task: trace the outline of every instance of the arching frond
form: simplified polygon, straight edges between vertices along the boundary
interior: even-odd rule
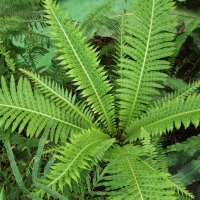
[[[75,94],[73,97],[72,93],[67,91],[60,87],[59,86],[59,85],[54,82],[52,82],[47,78],[40,77],[40,75],[37,75],[23,69],[20,69],[35,85],[38,89],[45,97],[50,99],[57,106],[64,112],[70,113],[70,116],[78,121],[84,127],[90,128],[95,126],[92,121],[93,121],[93,117],[91,113],[87,108],[86,110],[86,105],[83,103],[78,102],[77,104],[75,101]]]
[[[113,132],[115,128],[114,115],[113,100],[113,96],[109,93],[111,89],[111,86],[107,80],[106,73],[103,68],[98,65],[97,57],[97,53],[94,52],[96,51],[87,45],[89,44],[84,44],[84,39],[81,35],[80,30],[76,26],[71,24],[70,20],[67,20],[66,17],[56,4],[50,0],[45,0],[45,8],[46,16],[48,19],[48,23],[51,24],[51,32],[54,36],[55,44],[58,48],[58,52],[62,55],[57,59],[62,60],[60,64],[64,65],[67,70],[68,68],[68,74],[71,76],[78,86],[78,89],[82,91],[82,95],[87,98],[87,102],[91,107],[95,113],[99,114],[98,118],[105,126],[108,131]]]
[[[185,99],[181,98],[177,98],[172,101],[164,102],[163,104],[153,108],[148,111],[147,114],[143,114],[140,118],[141,119],[135,119],[128,128],[127,131],[126,141],[132,141],[139,137],[141,131],[141,127],[143,127],[151,133],[154,134],[160,134],[165,133],[168,131],[172,131],[174,127],[178,129],[180,128],[180,127],[182,123],[186,129],[191,123],[196,127],[199,125],[200,110],[200,106],[199,102],[200,98],[200,95],[198,95],[194,94],[189,96]]]
[[[21,132],[27,124],[27,135],[32,137],[33,135],[38,136],[41,132],[50,119],[52,119],[52,125],[50,133],[50,138],[53,142],[53,139],[56,143],[59,139],[66,140],[70,132],[75,132],[84,130],[84,128],[89,128],[81,125],[81,123],[75,118],[65,111],[62,111],[59,106],[51,102],[41,94],[36,92],[37,91],[33,92],[30,83],[27,79],[20,78],[16,87],[14,79],[12,76],[10,83],[10,92],[4,78],[2,77],[0,93],[0,116],[1,114],[0,122],[0,126],[4,125],[5,130],[10,126],[14,132],[18,127],[18,132]]]
[[[53,188],[53,189],[62,193],[65,185],[71,186],[72,179],[78,183],[81,175],[81,170],[86,169],[91,169],[92,166],[96,165],[99,160],[102,160],[103,155],[107,150],[113,143],[116,139],[111,139],[108,135],[92,128],[91,130],[75,135],[71,139],[70,137],[71,142],[61,146],[58,150],[60,155],[57,156],[58,162],[54,164],[51,168],[52,168],[51,172],[45,179],[41,181],[44,184],[49,188]],[[35,194],[39,195],[43,195],[44,191],[40,190],[36,190]]]
[[[168,62],[162,59],[171,55],[174,50],[174,43],[172,42],[174,35],[166,31],[168,29],[173,28],[173,17],[168,14],[173,11],[173,7],[174,3],[170,0],[164,1],[159,0],[157,1],[153,0],[145,1],[140,0],[133,4],[133,11],[134,15],[129,17],[129,20],[125,27],[126,34],[122,38],[125,44],[121,47],[123,52],[125,55],[120,60],[117,73],[120,75],[117,81],[118,85],[117,96],[119,99],[119,104],[120,112],[119,110],[120,125],[121,129],[126,129],[130,124],[131,120],[141,114],[141,111],[145,111],[147,106],[152,100],[152,95],[157,95],[160,93],[155,89],[164,87],[158,82],[166,79],[166,74],[161,71],[170,67]]]

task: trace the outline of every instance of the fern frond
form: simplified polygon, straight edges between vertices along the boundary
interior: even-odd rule
[[[111,84],[106,80],[107,78],[106,73],[103,68],[98,65],[97,54],[93,48],[88,46],[88,44],[84,44],[84,39],[81,35],[80,30],[76,26],[66,19],[66,17],[56,4],[50,0],[46,0],[44,5],[47,19],[48,17],[48,23],[51,24],[51,32],[54,36],[55,44],[58,48],[58,52],[62,55],[57,59],[62,60],[60,64],[65,66],[66,69],[68,69],[68,74],[77,82],[74,84],[78,85],[78,90],[82,90],[81,95],[86,98],[87,102],[91,107],[95,113],[99,114],[99,121],[103,122],[106,127],[110,132],[114,132],[115,128],[114,116],[113,97],[111,94],[107,94],[111,91]]]
[[[158,81],[164,81],[167,76],[162,70],[168,69],[170,66],[168,62],[162,59],[171,55],[174,51],[173,34],[166,31],[168,29],[173,28],[173,17],[168,14],[174,10],[173,6],[174,4],[171,0],[163,1],[159,0],[157,1],[153,0],[145,1],[139,0],[133,4],[133,10],[134,16],[130,16],[129,20],[125,27],[126,34],[122,38],[125,44],[121,47],[123,52],[126,55],[119,59],[120,61],[117,72],[120,75],[117,81],[118,84],[117,95],[120,111],[119,110],[120,128],[123,130],[129,126],[132,119],[138,117],[141,112],[146,110],[146,106],[152,101],[152,96],[160,93],[155,89],[164,87]]]
[[[75,132],[84,130],[84,129],[78,121],[66,113],[62,111],[59,107],[52,103],[41,94],[36,92],[37,91],[33,92],[30,83],[27,79],[20,78],[16,87],[14,77],[11,77],[10,84],[10,92],[8,87],[4,78],[2,76],[2,82],[1,80],[2,87],[0,90],[0,116],[1,114],[0,122],[0,126],[4,126],[5,130],[6,129],[11,126],[12,132],[18,128],[19,134],[25,127],[27,124],[27,136],[38,136],[51,118],[52,120],[52,125],[50,133],[50,139],[56,142],[60,139],[65,141],[68,136],[70,132]]]
[[[193,136],[189,138],[185,141],[181,143],[178,142],[172,145],[168,146],[165,150],[166,152],[181,151],[186,151],[186,150],[195,148],[200,147],[200,134],[197,136]]]
[[[197,91],[200,86],[200,81],[193,81],[195,82],[186,84],[179,89],[174,92],[168,94],[160,100],[155,101],[153,104],[152,108],[158,105],[158,106],[161,105],[166,102],[176,100],[174,99],[181,98],[186,99],[188,96],[193,94],[197,92]],[[178,88],[180,86],[179,84]],[[182,86],[182,83],[181,84]]]
[[[80,122],[81,123],[83,127],[88,128],[94,127],[93,121],[93,117],[91,113],[87,108],[86,110],[86,105],[82,103],[83,104],[79,103],[81,102],[75,103],[75,99],[76,99],[75,95],[73,96],[71,92],[66,91],[57,84],[55,82],[51,82],[49,79],[41,77],[26,70],[22,69],[20,69],[35,85],[42,94],[47,98],[54,102],[56,106],[57,106],[64,112],[70,113],[70,116]]]
[[[107,45],[102,47],[102,48],[99,53],[99,55],[100,57],[105,56],[109,56],[110,54],[114,54],[116,50],[115,47],[115,45],[113,44],[109,44]]]
[[[5,47],[1,44],[0,45],[0,54],[2,54],[5,58],[5,60],[9,68],[13,71],[15,71],[15,64],[14,60],[10,57],[9,52],[7,52]]]
[[[198,102],[199,99],[200,101],[200,95],[194,95],[196,94],[188,96],[186,99],[178,98],[177,98],[172,101],[164,102],[163,104],[148,110],[148,112],[147,113],[142,115],[140,119],[138,119],[134,120],[128,128],[127,131],[126,141],[132,141],[136,139],[136,138],[140,136],[141,128],[142,127],[150,132],[150,133],[155,134],[160,134],[165,133],[168,131],[172,131],[174,127],[177,129],[181,128],[180,127],[182,123],[186,129],[191,123],[196,127],[199,125],[200,110],[200,106]]]
[[[1,27],[0,31],[0,35],[4,35],[8,34],[12,32],[17,32],[23,29],[24,30],[28,30],[28,28],[25,23],[24,25],[23,22],[22,24],[23,19],[17,16],[13,16],[11,17],[3,16],[5,17],[0,17],[0,23]]]
[[[126,145],[122,147],[124,148],[118,147],[112,150],[112,154],[115,150],[115,156],[110,162],[102,173],[104,175],[98,186],[105,185],[109,195],[108,199],[135,199],[139,200],[148,199],[163,199],[170,200],[175,199],[175,190],[172,189],[175,184],[167,179],[170,177],[170,173],[160,171],[155,158],[150,160],[147,150],[145,154],[143,147],[148,149],[148,146],[140,147],[136,147],[132,145]],[[185,195],[190,198],[191,196],[188,192],[181,188]],[[152,152],[156,155],[156,154],[152,148]],[[138,152],[140,148],[140,154]],[[165,191],[163,194],[163,190]]]
[[[194,30],[200,26],[200,19],[199,17],[195,19],[190,22],[186,27],[184,33],[183,33],[179,36],[176,38],[175,45],[176,46],[175,51],[173,54],[173,56],[171,56],[170,60],[171,64],[173,64],[182,46],[188,37],[190,35],[191,35]]]
[[[101,160],[105,152],[112,145],[115,140],[110,138],[107,134],[104,134],[97,130],[93,129],[88,131],[75,135],[70,139],[70,143],[66,143],[65,145],[60,146],[59,151],[59,155],[57,156],[58,162],[51,166],[52,172],[41,182],[49,188],[53,188],[53,189],[62,193],[65,185],[71,186],[72,180],[79,182],[81,170],[86,169],[91,169],[92,166],[97,164],[98,161]],[[41,190],[37,191],[34,193],[38,195],[44,192]]]
[[[87,15],[85,19],[81,24],[80,29],[83,30],[84,33],[87,37],[95,28],[96,23],[102,20],[103,16],[110,10],[113,2],[113,0],[108,0],[110,1],[107,1],[103,4],[99,6],[92,11]]]

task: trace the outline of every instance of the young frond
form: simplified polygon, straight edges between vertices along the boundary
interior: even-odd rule
[[[142,127],[150,132],[150,133],[155,134],[160,134],[165,133],[168,131],[172,131],[174,127],[177,129],[181,128],[180,127],[182,123],[186,129],[191,123],[196,127],[199,125],[200,107],[198,100],[200,100],[200,95],[194,95],[196,94],[188,96],[186,99],[181,98],[177,98],[172,101],[165,102],[162,104],[158,106],[148,110],[149,111],[145,114],[141,115],[140,119],[135,119],[128,128],[127,130],[126,141],[130,142],[134,140],[140,136],[141,131],[141,127]]]
[[[80,31],[80,27],[76,27],[76,25],[72,24],[70,20],[67,20],[65,15],[52,0],[46,0],[44,5],[46,14],[46,18],[48,18],[48,23],[51,24],[51,32],[54,36],[55,44],[58,48],[58,52],[62,55],[57,59],[62,60],[60,64],[65,66],[68,71],[68,73],[73,79],[78,87],[77,89],[80,90],[83,97],[86,97],[87,104],[91,106],[92,110],[99,115],[98,118],[111,133],[115,130],[114,114],[113,97],[109,92],[111,91],[111,84],[108,82],[106,73],[103,68],[98,65],[97,54],[94,49],[87,44],[84,43],[84,39]]]
[[[48,100],[50,99],[45,99],[43,95],[32,90],[30,83],[27,79],[20,78],[16,87],[14,77],[11,77],[10,88],[6,85],[6,80],[2,77],[1,82],[2,87],[0,90],[0,111],[1,117],[0,122],[0,126],[4,126],[4,130],[11,126],[12,131],[18,129],[19,134],[25,127],[27,124],[27,135],[32,137],[34,135],[37,137],[42,131],[50,119],[52,119],[52,125],[50,133],[50,139],[56,142],[60,139],[62,140],[66,140],[70,132],[75,132],[84,130],[84,129],[77,119],[67,113],[67,111],[62,111],[59,106]]]
[[[167,76],[162,70],[168,69],[170,67],[168,62],[162,58],[170,56],[174,50],[174,44],[172,41],[174,37],[174,34],[167,32],[167,29],[173,28],[173,17],[168,14],[174,10],[174,4],[171,0],[163,1],[159,0],[157,1],[153,0],[145,1],[140,0],[133,4],[133,11],[134,15],[129,17],[128,23],[125,26],[125,34],[121,37],[124,43],[121,47],[124,55],[120,57],[117,72],[119,77],[117,81],[118,84],[117,95],[119,106],[119,110],[120,128],[126,130],[133,118],[138,117],[141,111],[145,111],[148,104],[152,101],[152,97],[159,94],[157,88],[161,88],[163,87],[158,81],[164,81]]]
[[[47,78],[41,77],[38,75],[32,73],[23,69],[20,69],[34,84],[38,89],[45,97],[50,99],[57,106],[62,110],[62,112],[70,113],[70,116],[78,121],[81,126],[87,128],[95,127],[95,126],[92,121],[93,121],[93,116],[84,103],[76,102],[76,96],[60,87],[57,83],[53,82]]]
[[[53,189],[62,193],[63,192],[63,188],[67,185],[71,187],[72,180],[78,183],[80,179],[81,174],[81,170],[87,169],[91,169],[95,165],[96,165],[98,161],[102,160],[104,154],[107,150],[113,143],[116,139],[111,139],[108,135],[94,129],[92,129],[73,136],[70,140],[71,142],[61,146],[58,150],[59,154],[57,157],[58,161],[51,167],[51,172],[44,180],[40,181],[49,188],[55,188]],[[40,195],[45,191],[40,190],[36,190],[35,194]]]

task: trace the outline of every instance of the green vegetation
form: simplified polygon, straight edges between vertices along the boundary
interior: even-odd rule
[[[108,1],[91,12],[82,23],[75,22],[67,17],[62,8],[52,0],[37,1],[25,3],[21,0],[16,3],[10,0],[7,7],[14,10],[22,10],[22,14],[14,13],[12,17],[0,17],[8,26],[2,34],[2,41],[0,46],[1,60],[1,67],[5,69],[1,75],[0,94],[0,137],[2,145],[0,156],[1,199],[74,199],[87,200],[100,199],[130,199],[143,200],[150,199],[154,200],[193,199],[194,195],[186,190],[186,186],[200,179],[199,135],[195,136],[189,136],[185,142],[175,141],[166,146],[166,141],[172,132],[186,129],[191,126],[198,131],[200,115],[200,100],[198,75],[190,78],[180,78],[176,76],[182,65],[177,66],[175,61],[184,43],[189,36],[193,37],[198,47],[199,43],[195,30],[199,27],[199,16],[191,20],[184,32],[178,35],[173,31],[176,26],[175,2],[171,0],[151,0],[147,1],[139,0],[132,4],[132,13],[124,11],[112,18],[105,15],[112,7],[114,0]],[[103,26],[112,35],[107,46],[103,46],[96,44],[97,48],[93,46],[98,30],[91,38],[94,28]],[[46,71],[45,67],[37,68],[37,60],[48,51],[49,46],[56,47],[57,54],[52,60],[52,65]],[[19,47],[13,42],[16,36],[24,38],[25,47]],[[179,166],[179,171],[169,174],[169,168]],[[18,16],[23,23],[12,25],[9,20],[19,20]],[[30,19],[24,19],[25,11],[30,12]],[[36,31],[37,25],[43,30],[44,34],[40,34]],[[17,49],[16,53],[10,53],[11,46]],[[23,32],[31,31],[31,37]],[[109,60],[103,65],[105,58]]]

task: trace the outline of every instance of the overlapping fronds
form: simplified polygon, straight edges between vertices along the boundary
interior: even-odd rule
[[[2,0],[0,3],[0,36],[2,40],[5,40],[9,38],[12,39],[19,39],[24,41],[22,42],[29,43],[26,41],[43,42],[43,44],[49,43],[49,39],[48,36],[44,35],[33,30],[33,28],[38,28],[38,27],[42,28],[46,26],[45,20],[46,20],[43,15],[43,11],[42,9],[41,2],[37,0],[29,1],[21,1],[23,0],[18,1],[10,0],[6,1]]]
[[[111,94],[107,94],[111,91],[111,86],[107,80],[106,73],[103,68],[98,66],[97,54],[93,48],[88,46],[88,44],[84,44],[84,39],[81,34],[80,29],[75,26],[77,25],[71,24],[71,21],[66,19],[66,17],[56,4],[50,0],[45,0],[45,7],[46,17],[48,18],[48,22],[51,26],[51,32],[54,36],[55,44],[58,48],[58,52],[62,55],[57,59],[62,60],[60,64],[65,66],[66,69],[68,69],[68,73],[73,79],[79,87],[76,89],[81,90],[82,97],[86,97],[88,105],[91,105],[91,107],[95,113],[99,114],[98,118],[110,132],[113,132],[115,128],[114,121],[114,117],[113,98]]]
[[[176,188],[176,184],[169,180],[170,174],[166,172],[161,172],[157,160],[158,159],[156,151],[151,144],[150,147],[148,142],[144,142],[144,146],[139,148],[139,147],[128,145],[122,147],[118,147],[112,150],[111,149],[111,154],[115,155],[108,165],[102,173],[105,174],[100,183],[100,184],[107,186],[106,190],[111,191],[106,193],[109,194],[108,199],[135,199],[139,200],[150,199],[164,199],[169,200],[176,199],[175,195],[175,188],[191,199],[192,195],[182,188]],[[144,148],[146,150],[144,153]]]
[[[17,22],[19,23],[18,26],[21,23],[26,23],[33,24],[36,22],[44,22],[45,20],[43,16],[42,15],[43,12],[42,9],[40,2],[38,0],[30,1],[17,1],[12,0],[4,2],[2,0],[0,3],[0,16],[3,20],[4,17],[11,17],[11,19],[15,16],[19,17],[22,20]]]
[[[129,17],[130,21],[126,24],[125,29],[126,34],[122,38],[125,44],[121,47],[125,56],[119,58],[120,62],[118,65],[118,69],[117,73],[120,75],[118,81],[117,97],[119,98],[119,109],[120,126],[123,130],[127,128],[133,118],[137,117],[141,112],[146,110],[146,108],[151,101],[153,95],[158,95],[159,93],[155,88],[163,88],[159,81],[164,81],[167,75],[161,71],[170,67],[168,62],[162,59],[172,54],[174,50],[174,43],[172,42],[174,35],[166,31],[168,29],[173,28],[173,17],[168,14],[173,11],[173,7],[174,3],[170,0],[164,1],[160,0],[156,1],[154,0],[144,1],[140,0],[133,4],[133,11],[134,15]]]
[[[199,125],[200,110],[200,106],[199,102],[200,98],[200,95],[198,95],[194,94],[189,96],[185,99],[181,98],[177,98],[172,101],[165,102],[162,104],[158,106],[148,110],[147,114],[145,114],[141,115],[140,119],[135,119],[128,128],[127,131],[126,141],[132,141],[139,137],[141,131],[141,127],[142,127],[150,132],[150,133],[155,134],[160,134],[165,133],[168,131],[172,131],[174,127],[177,129],[181,128],[180,127],[182,123],[186,129],[191,123],[196,127]]]
[[[69,113],[72,118],[77,119],[82,126],[82,127],[89,128],[94,127],[93,121],[93,117],[91,113],[87,108],[86,110],[86,105],[83,103],[77,102],[75,101],[76,97],[75,95],[72,95],[72,93],[67,91],[62,88],[56,83],[47,78],[41,77],[39,76],[41,75],[34,74],[30,72],[23,69],[20,69],[35,85],[38,89],[45,97],[50,99],[57,106],[63,111],[61,112],[65,112]]]
[[[168,76],[170,77],[167,77],[166,82],[166,86],[170,87],[172,90],[177,90],[183,88],[185,86],[185,82],[181,79],[180,78],[172,77]]]
[[[91,33],[91,31],[94,31],[96,23],[101,21],[103,17],[111,8],[113,2],[115,1],[111,0],[108,0],[110,1],[107,1],[103,4],[99,6],[87,15],[85,19],[81,24],[81,30],[83,30],[85,35],[87,35]]]
[[[186,99],[188,96],[193,94],[197,92],[197,91],[200,86],[200,81],[195,81],[191,83],[186,83],[183,85],[182,85],[183,83],[182,83],[179,85],[176,86],[180,88],[174,92],[170,93],[169,93],[160,100],[155,101],[152,105],[152,107],[159,105],[161,105],[165,102],[172,101],[178,98],[181,98]]]
[[[58,150],[60,155],[57,156],[58,162],[51,166],[52,169],[51,172],[47,177],[47,178],[41,181],[44,184],[49,188],[53,188],[54,190],[62,192],[65,185],[71,186],[72,179],[78,183],[80,179],[81,174],[81,170],[87,169],[91,169],[92,166],[96,165],[99,160],[102,160],[103,155],[107,150],[113,143],[116,139],[111,139],[108,135],[94,129],[75,135],[70,139],[71,143],[66,143],[66,145],[61,146]],[[43,195],[44,191],[39,190],[34,193],[38,195]]]
[[[75,118],[65,111],[62,111],[55,103],[51,102],[41,94],[36,92],[37,91],[33,92],[30,83],[27,79],[20,78],[16,87],[14,79],[12,76],[10,83],[10,89],[6,84],[5,79],[2,77],[0,93],[0,113],[1,117],[0,122],[0,126],[4,126],[5,130],[6,129],[11,126],[12,132],[18,128],[18,132],[21,132],[27,124],[27,135],[32,137],[33,135],[38,136],[41,132],[49,120],[52,119],[52,125],[50,133],[50,139],[56,142],[60,139],[65,140],[68,136],[69,132],[80,131],[87,127],[82,126],[80,122]]]

